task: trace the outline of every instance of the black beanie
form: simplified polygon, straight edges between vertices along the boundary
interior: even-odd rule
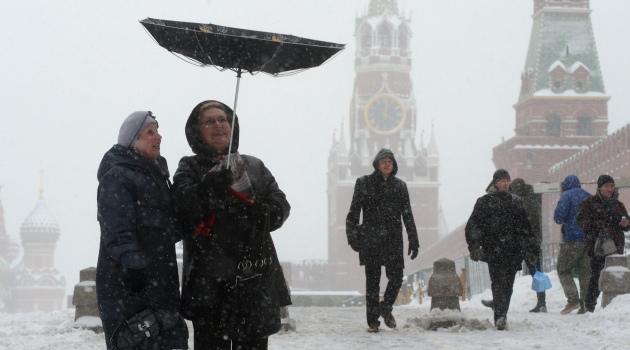
[[[506,178],[510,179],[510,175],[507,170],[503,169],[499,169],[494,172],[493,177],[492,184],[495,184],[498,180],[502,178]]]
[[[614,184],[615,183],[613,178],[609,175],[600,175],[597,181],[597,187],[599,188],[605,184],[610,183]]]

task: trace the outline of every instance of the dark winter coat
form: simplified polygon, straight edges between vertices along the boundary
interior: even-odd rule
[[[134,305],[129,288],[134,277],[127,273],[128,269],[145,269],[148,289],[143,299],[178,310],[180,297],[175,244],[181,237],[171,204],[166,160],[161,157],[154,161],[141,156],[129,149],[115,145],[103,156],[97,175],[99,182],[97,197],[98,209],[98,219],[101,229],[100,250],[97,264],[96,289],[102,319],[122,318],[118,305],[126,305],[130,310],[140,306]]]
[[[346,219],[346,231],[348,242],[354,249],[359,251],[360,265],[377,265],[404,268],[404,256],[401,217],[406,229],[409,245],[413,249],[417,250],[419,246],[417,231],[411,208],[408,190],[405,182],[395,177],[398,169],[396,161],[392,152],[388,150],[381,150],[374,159],[373,164],[375,170],[372,174],[361,177],[357,179],[349,212]],[[392,174],[385,180],[378,169],[378,161],[386,156],[392,159],[394,166]],[[359,224],[361,212],[363,210],[363,222]]]
[[[195,155],[183,157],[174,176],[174,196],[176,212],[183,228],[184,253],[182,289],[182,305],[185,316],[192,319],[199,316],[196,311],[215,308],[226,302],[220,291],[222,283],[228,281],[233,284],[238,271],[237,267],[244,242],[248,243],[253,231],[264,229],[260,218],[252,214],[245,205],[230,201],[225,194],[217,194],[200,181],[204,175],[219,162],[216,158],[217,154],[198,139],[198,120],[200,107],[208,101],[204,101],[193,110],[186,124],[186,133],[187,139]],[[253,156],[241,155],[254,192],[256,202],[265,202],[270,208],[270,232],[280,228],[289,216],[290,206],[274,177],[261,160]],[[273,292],[277,306],[285,306],[291,303],[287,286],[274,247],[272,269],[265,277],[265,288]],[[207,220],[212,214],[216,215],[214,225],[209,236],[195,234],[196,226]],[[234,128],[232,152],[238,151],[239,126],[237,118],[232,119],[230,108],[228,116]],[[270,241],[272,236],[266,235]]]
[[[581,202],[592,195],[580,187],[582,186],[577,176],[573,175],[568,175],[562,183],[562,194],[557,204],[554,214],[554,221],[558,224],[562,224],[562,236],[563,242],[580,242],[584,241],[584,231],[577,223],[576,219]]]
[[[522,200],[517,196],[508,192],[498,191],[493,186],[491,191],[477,200],[472,213],[465,227],[465,236],[470,251],[480,247],[483,251],[482,261],[516,271],[521,269],[521,263],[527,253],[537,255],[540,248],[530,226]]]
[[[603,231],[607,231],[609,235],[615,243],[619,254],[623,254],[625,244],[624,231],[630,231],[630,225],[624,228],[618,225],[623,216],[628,216],[628,213],[623,203],[615,198],[607,198],[601,195],[598,189],[596,194],[582,201],[576,219],[577,223],[584,231],[586,247],[587,252],[591,257],[593,254],[594,246],[598,236]]]
[[[527,217],[530,224],[531,232],[536,238],[538,245],[540,246],[542,242],[542,237],[540,207],[536,201],[532,197],[531,186],[526,184],[523,179],[517,178],[512,181],[510,185],[510,191],[521,199],[524,207],[527,213]]]

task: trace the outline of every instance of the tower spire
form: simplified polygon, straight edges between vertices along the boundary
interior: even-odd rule
[[[398,9],[397,0],[371,0],[369,5],[368,16],[379,16],[388,13],[398,15]]]
[[[40,180],[39,197],[41,199],[43,199],[44,189],[43,180],[44,176],[44,172],[43,169],[40,169]]]

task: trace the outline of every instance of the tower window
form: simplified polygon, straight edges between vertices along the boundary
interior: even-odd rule
[[[560,116],[556,114],[552,114],[547,117],[547,122],[546,135],[548,136],[552,136],[557,137],[562,136],[562,121]]]
[[[367,25],[366,25],[361,29],[360,36],[361,48],[370,48],[372,45],[371,28]]]
[[[578,136],[592,136],[593,134],[592,123],[592,118],[588,115],[582,115],[578,117],[577,129],[576,132]]]
[[[390,48],[392,45],[392,37],[391,30],[389,26],[385,25],[380,28],[378,35],[379,46],[382,48]]]

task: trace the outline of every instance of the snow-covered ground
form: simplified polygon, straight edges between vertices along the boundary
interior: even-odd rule
[[[567,316],[558,314],[567,302],[555,272],[549,273],[553,286],[547,293],[548,314],[529,313],[536,300],[535,293],[531,289],[531,276],[517,277],[514,294],[508,315],[508,331],[497,331],[491,325],[493,311],[480,305],[481,298],[492,298],[489,290],[475,296],[469,301],[461,302],[461,315],[466,321],[463,326],[435,331],[427,330],[419,326],[420,321],[429,317],[430,299],[426,297],[421,305],[398,306],[393,309],[399,328],[392,330],[382,326],[379,334],[366,333],[365,308],[361,307],[338,308],[290,307],[290,316],[297,321],[297,331],[275,335],[270,338],[269,349],[324,349],[329,350],[340,349],[462,349],[630,349],[630,295],[618,296],[605,310],[598,306],[593,314],[577,315],[575,311]],[[0,314],[0,349],[65,349],[104,349],[104,336],[90,331],[73,328],[73,310],[65,312],[18,314]]]

